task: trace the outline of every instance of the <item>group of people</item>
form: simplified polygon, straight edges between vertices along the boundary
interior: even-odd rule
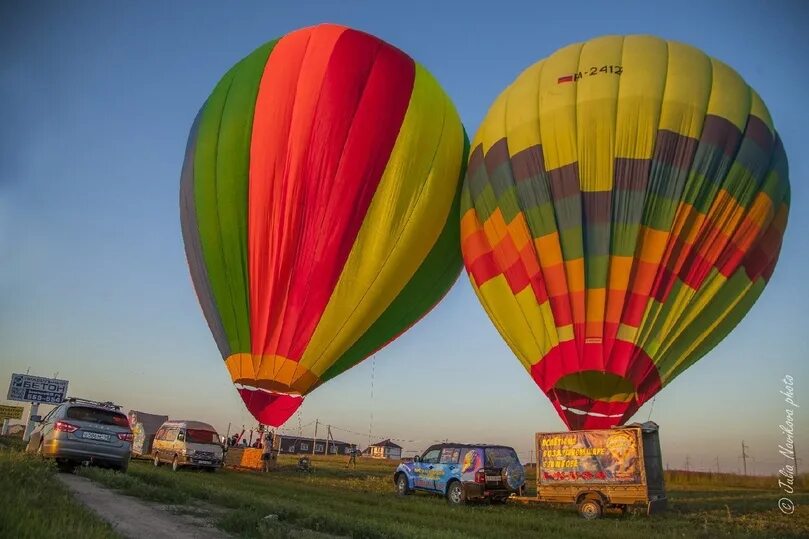
[[[268,448],[268,449],[272,447],[274,433],[271,431],[267,431],[251,442],[242,434],[236,433],[226,439],[226,446],[231,447],[246,448],[248,447],[261,449]]]
[[[244,448],[248,447],[257,448],[263,448],[264,444],[260,437],[253,441],[251,445],[247,438],[241,438],[240,440],[239,434],[235,434],[227,439],[227,443],[228,447],[237,447]]]
[[[228,448],[247,448],[262,449],[262,457],[263,468],[265,472],[270,470],[273,462],[276,458],[278,452],[273,450],[274,432],[267,430],[251,442],[241,433],[236,433],[231,436],[226,438],[226,444]]]
[[[236,433],[226,439],[226,443],[227,447],[242,448],[249,448],[262,449],[262,456],[263,468],[265,472],[271,469],[274,461],[277,459],[278,450],[273,450],[274,440],[274,431],[266,430],[251,443],[242,433]],[[346,465],[346,468],[352,467],[356,469],[357,457],[362,453],[356,448],[348,452],[349,459]],[[308,457],[307,459],[307,469],[309,466]],[[299,468],[302,463],[299,462]]]

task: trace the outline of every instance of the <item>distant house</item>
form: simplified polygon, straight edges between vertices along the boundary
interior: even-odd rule
[[[356,449],[356,445],[341,441],[336,440],[314,439],[310,438],[281,435],[276,435],[273,448],[278,450],[282,454],[312,454],[314,449],[314,454],[318,455],[322,455],[326,454],[326,447],[328,444],[328,454],[335,455],[349,455],[352,450]]]
[[[396,460],[401,459],[402,451],[402,447],[388,439],[369,446],[366,450],[369,455],[373,458],[382,459],[392,459]]]

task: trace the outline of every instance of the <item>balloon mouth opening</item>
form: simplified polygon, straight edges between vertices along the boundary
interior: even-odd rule
[[[572,429],[591,428],[609,428],[623,423],[636,412],[642,402],[638,390],[632,380],[614,373],[592,370],[567,374],[556,382],[548,394],[567,426]]]
[[[591,429],[606,429],[623,424],[637,411],[639,405],[636,401],[628,402],[619,402],[605,403],[601,401],[588,400],[587,402],[580,401],[573,405],[567,405],[557,401],[553,403],[565,423],[570,430]]]
[[[637,392],[634,382],[624,377],[613,373],[591,370],[568,374],[559,379],[553,387],[554,391],[568,393],[571,397],[575,395],[574,400],[589,400],[594,402],[611,403],[629,403],[637,399]],[[575,402],[571,402],[571,409],[578,409]]]
[[[236,384],[237,390],[248,410],[259,423],[275,427],[279,427],[289,419],[298,409],[304,401],[304,396],[294,393],[283,393],[243,384]]]
[[[612,414],[604,414],[587,410],[582,410],[566,406],[560,404],[559,407],[563,410],[570,413],[580,416],[586,416],[598,418],[622,418],[624,415],[624,413]]]

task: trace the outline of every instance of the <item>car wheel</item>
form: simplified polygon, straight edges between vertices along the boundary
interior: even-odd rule
[[[446,497],[448,502],[452,505],[460,505],[465,503],[465,498],[462,484],[458,481],[454,481],[448,486]]]
[[[173,459],[172,464],[172,470],[176,472],[177,471],[178,471],[180,467],[178,458],[176,455]]]
[[[401,496],[410,495],[411,491],[408,484],[408,479],[404,473],[400,473],[396,481],[396,491],[397,495]]]
[[[157,452],[154,453],[154,458],[153,463],[154,467],[159,467],[160,465],[160,460]]]
[[[600,518],[602,515],[602,505],[596,498],[587,498],[578,504],[578,511],[581,517],[587,520],[594,520]]]

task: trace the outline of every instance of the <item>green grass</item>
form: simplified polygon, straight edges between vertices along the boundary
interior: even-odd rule
[[[771,488],[778,482],[777,478],[770,476],[749,476],[726,473],[702,472],[674,470],[664,472],[665,480],[667,484],[686,486],[711,486],[724,488],[731,487],[766,489]],[[809,474],[801,474],[796,479],[796,487],[802,488],[809,483]]]
[[[809,493],[791,496],[797,507],[793,515],[783,515],[775,505],[781,495],[774,478],[727,478],[669,474],[667,484],[671,508],[666,514],[651,518],[641,515],[620,516],[613,512],[600,521],[586,522],[579,518],[572,506],[522,505],[450,507],[439,497],[421,494],[400,498],[394,494],[391,478],[394,464],[361,459],[357,470],[344,469],[345,459],[315,458],[316,473],[306,474],[295,471],[293,458],[282,458],[280,470],[267,474],[218,470],[215,474],[191,471],[171,472],[168,467],[155,468],[148,462],[132,462],[127,476],[96,468],[83,471],[88,477],[138,497],[167,503],[194,504],[216,508],[214,517],[219,527],[239,537],[314,537],[321,533],[363,538],[400,537],[404,538],[519,537],[557,536],[590,538],[705,537],[809,537]]]
[[[126,475],[96,468],[82,469],[79,473],[126,494],[175,506],[175,511],[205,510],[220,528],[238,537],[294,537],[300,539],[316,539],[333,535],[359,538],[572,537],[595,538],[700,537],[809,537],[809,494],[801,493],[790,496],[797,506],[794,515],[782,515],[776,504],[781,495],[774,478],[676,472],[665,474],[671,507],[666,514],[651,518],[640,515],[621,516],[612,512],[600,521],[586,522],[579,518],[572,506],[523,505],[450,507],[440,497],[421,494],[401,498],[394,495],[391,477],[395,464],[361,459],[356,470],[345,469],[345,459],[315,457],[316,472],[307,475],[295,470],[295,459],[282,456],[280,469],[268,474],[219,470],[215,474],[191,471],[173,472],[166,466],[156,469],[149,462],[133,461]],[[110,528],[74,502],[56,479],[54,465],[23,453],[20,441],[0,437],[0,537],[115,537]]]
[[[17,538],[113,538],[117,536],[109,526],[71,498],[69,494],[56,477],[56,464],[23,453],[24,445],[20,438],[0,437],[0,537]]]

